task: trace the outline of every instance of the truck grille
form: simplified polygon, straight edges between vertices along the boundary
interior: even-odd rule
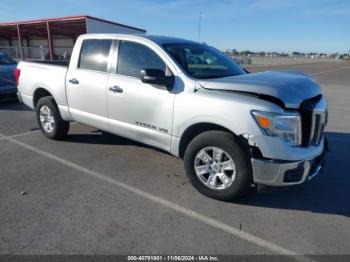
[[[314,145],[318,145],[322,139],[325,126],[327,122],[328,113],[327,110],[327,105],[325,99],[320,95],[313,98],[304,101],[301,105],[302,130],[302,146]]]

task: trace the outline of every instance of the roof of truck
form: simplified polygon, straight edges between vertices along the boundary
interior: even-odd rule
[[[200,44],[197,42],[193,41],[175,37],[163,36],[156,35],[140,34],[111,34],[107,33],[109,34],[86,34],[81,36],[86,39],[91,38],[97,37],[100,38],[106,37],[110,38],[110,37],[114,38],[114,37],[118,39],[119,38],[123,37],[132,38],[136,38],[140,39],[141,38],[146,39],[155,43],[159,45],[170,44]]]
[[[166,44],[177,44],[181,43],[186,44],[198,44],[198,42],[193,41],[175,37],[163,36],[155,35],[139,34],[138,36],[149,39],[150,40],[156,43],[161,45]]]

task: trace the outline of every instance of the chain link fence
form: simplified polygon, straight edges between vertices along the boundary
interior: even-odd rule
[[[314,58],[302,57],[270,57],[248,56],[235,56],[231,57],[240,65],[265,66],[290,65],[297,64],[302,64],[318,62],[333,62],[344,61],[339,59],[324,58],[318,57]],[[18,47],[6,46],[0,46],[0,50],[6,53],[12,58],[17,61],[21,60],[21,56],[25,60],[39,60],[43,61],[46,60],[50,60],[50,56],[48,47],[41,46],[39,47],[22,47],[22,55]],[[54,48],[54,55],[53,59],[66,61],[70,59],[73,47],[62,47],[58,46]]]
[[[4,52],[10,56],[13,59],[17,61],[18,61],[22,59],[24,60],[35,61],[41,60],[40,61],[50,60],[50,55],[48,47],[41,46],[39,47],[23,47],[20,49],[19,47],[5,46],[0,46],[0,50]],[[54,50],[54,55],[53,59],[56,60],[69,60],[71,56],[72,51],[73,47],[55,47]]]
[[[14,47],[8,47],[0,46],[0,51],[4,52],[5,53],[13,59],[18,61],[20,57],[20,54],[18,48]]]
[[[270,66],[285,65],[302,64],[320,62],[339,62],[344,61],[339,59],[323,58],[319,57],[321,58],[293,57],[273,57],[243,56],[233,56],[235,57],[231,57],[235,60],[235,62],[241,65],[263,66]]]

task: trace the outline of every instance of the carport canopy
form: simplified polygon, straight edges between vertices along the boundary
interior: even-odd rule
[[[29,58],[32,50],[32,43],[42,43],[47,49],[46,55],[45,59],[56,60],[59,47],[54,45],[54,41],[58,41],[63,42],[71,49],[78,36],[88,32],[87,26],[88,20],[92,20],[96,23],[100,23],[101,33],[104,31],[103,26],[108,27],[106,30],[111,32],[111,26],[117,27],[123,30],[132,30],[141,33],[145,33],[145,30],[105,20],[85,15],[81,16],[74,16],[54,18],[33,20],[12,22],[8,23],[0,23],[0,48],[6,46],[10,48],[15,48],[19,60]],[[38,44],[36,46],[38,49]]]

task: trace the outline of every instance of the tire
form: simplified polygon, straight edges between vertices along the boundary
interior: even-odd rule
[[[58,140],[63,139],[67,134],[69,130],[69,122],[63,120],[55,103],[53,97],[49,96],[40,99],[37,104],[36,109],[36,115],[38,124],[43,134],[47,137],[51,139]]]
[[[228,132],[222,131],[207,131],[195,137],[189,144],[185,152],[184,161],[185,169],[188,177],[193,186],[200,192],[205,195],[212,198],[225,201],[232,200],[241,196],[247,192],[252,183],[252,174],[251,167],[248,156],[240,142],[236,140],[234,136]],[[209,155],[209,161],[206,156]],[[203,175],[197,175],[198,172]]]

